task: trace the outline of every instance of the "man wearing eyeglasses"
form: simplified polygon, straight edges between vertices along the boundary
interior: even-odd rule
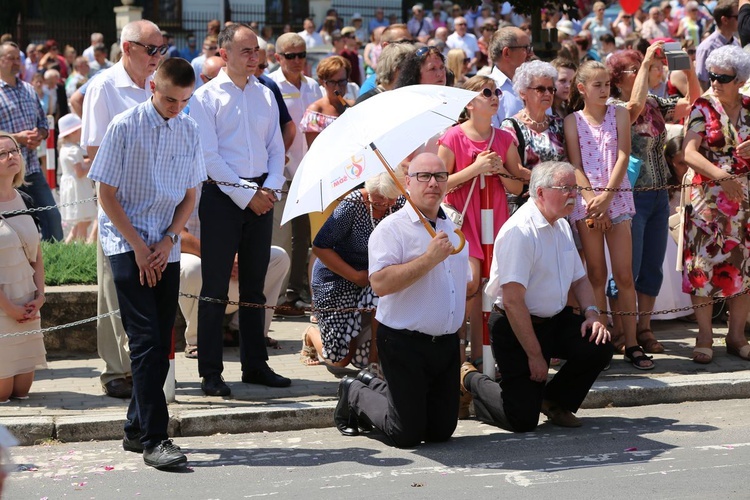
[[[152,94],[149,86],[157,66],[167,49],[158,26],[148,20],[130,22],[122,30],[120,43],[122,54],[121,60],[110,68],[102,71],[88,85],[83,105],[81,143],[87,150],[89,158],[93,161],[109,124],[115,116],[150,99]],[[98,352],[106,366],[100,377],[104,392],[109,396],[117,398],[130,398],[132,390],[131,367],[126,335],[119,317],[113,315],[97,321],[97,338]],[[98,315],[119,309],[111,268],[98,243],[97,248]]]
[[[406,186],[415,205],[438,233],[434,238],[425,230],[414,208],[409,204],[376,226],[369,240],[369,278],[373,290],[380,297],[376,315],[378,322],[377,345],[384,381],[363,370],[356,378],[343,377],[338,390],[339,401],[334,414],[335,425],[344,436],[357,436],[360,429],[375,427],[386,435],[396,447],[412,447],[423,441],[436,442],[448,440],[456,429],[459,397],[459,341],[456,333],[463,323],[466,290],[470,277],[467,246],[455,255],[450,254],[458,243],[453,224],[439,206],[447,190],[448,172],[442,160],[434,153],[421,153],[410,162]]]
[[[197,90],[190,103],[191,115],[199,125],[209,179],[243,187],[204,183],[199,208],[202,259],[201,264],[202,285],[201,296],[226,300],[235,254],[238,262],[240,301],[256,304],[265,304],[263,288],[270,257],[274,206],[281,196],[276,192],[284,186],[284,146],[279,121],[279,113],[272,91],[260,84],[254,74],[258,65],[260,48],[257,36],[247,25],[231,23],[219,33],[219,54],[228,63],[214,79]],[[222,325],[226,304],[200,301],[198,308],[198,366],[202,391],[209,396],[227,396],[232,392],[223,379],[223,344]],[[264,335],[265,310],[261,308],[241,307],[239,313],[240,354],[242,369],[242,382],[277,387],[290,386],[291,380],[275,373],[269,366]]]
[[[529,35],[521,29],[514,27],[505,27],[496,31],[492,37],[489,47],[489,57],[494,65],[489,76],[495,80],[497,88],[501,89],[503,93],[496,115],[493,119],[493,125],[499,128],[502,120],[516,115],[523,107],[523,101],[517,96],[513,87],[512,81],[516,71],[523,63],[530,59],[533,52]]]
[[[206,59],[218,55],[217,37],[214,35],[208,35],[204,40],[202,50],[202,54],[191,60],[191,65],[194,69],[196,76],[196,89],[204,83],[200,77],[202,71],[202,67]]]
[[[714,32],[702,41],[697,48],[695,62],[695,69],[702,88],[705,92],[710,86],[708,75],[708,70],[705,63],[708,56],[714,50],[725,45],[731,45],[740,46],[740,42],[734,35],[738,29],[738,0],[720,0],[714,9],[713,15],[717,28]]]
[[[299,127],[304,113],[308,106],[322,97],[320,87],[313,79],[303,75],[307,62],[305,40],[297,34],[287,33],[277,38],[275,57],[281,67],[268,76],[278,85],[289,113],[296,128],[294,139],[287,152],[288,159],[284,171],[287,189],[292,180],[303,157],[307,151],[307,144],[304,134]],[[299,316],[304,314],[303,307],[308,304],[302,299],[307,293],[306,279],[307,273],[308,251],[311,243],[309,217],[305,215],[293,219],[290,224],[280,225],[286,199],[282,199],[274,211],[274,225],[273,244],[284,248],[291,257],[291,266],[286,285],[281,287],[285,292],[281,299],[281,304],[286,308],[277,310],[277,314]]]
[[[573,212],[578,194],[574,166],[565,162],[543,162],[532,169],[529,191],[531,200],[518,209],[502,227],[495,240],[490,276],[485,292],[494,304],[489,320],[493,353],[502,376],[500,384],[478,371],[470,362],[461,366],[461,385],[473,395],[476,414],[481,421],[515,432],[527,432],[537,428],[540,412],[544,413],[552,424],[567,427],[579,427],[582,423],[575,415],[598,375],[608,364],[612,356],[610,334],[600,319],[600,312],[595,305],[594,293],[576,249],[570,226],[563,218]],[[565,363],[553,379],[547,382],[550,357],[566,359]],[[569,290],[583,309],[577,314],[567,304]]]

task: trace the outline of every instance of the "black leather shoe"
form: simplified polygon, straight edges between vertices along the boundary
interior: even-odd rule
[[[107,396],[122,399],[127,399],[132,397],[132,382],[128,382],[126,378],[118,378],[120,379],[115,379],[102,385],[104,391]]]
[[[266,367],[258,370],[253,370],[243,373],[242,382],[246,383],[264,385],[270,387],[277,387],[279,388],[291,386],[291,380],[276,373],[269,367]]]
[[[334,423],[341,434],[345,436],[355,436],[359,435],[358,421],[356,415],[351,410],[349,403],[349,390],[355,378],[346,376],[341,379],[337,393],[339,399],[334,412]]]
[[[138,438],[131,439],[127,435],[123,438],[122,445],[124,450],[130,452],[139,453],[143,453],[144,449],[143,445]]]
[[[362,369],[356,376],[356,380],[358,380],[364,384],[369,386],[369,384],[372,380],[376,378],[376,376],[372,374],[372,373],[365,369]]]
[[[205,395],[210,396],[227,396],[231,394],[231,390],[220,375],[211,375],[213,376],[203,377],[201,384],[201,388]]]
[[[145,449],[143,455],[144,463],[149,466],[159,469],[169,469],[184,466],[187,462],[187,458],[182,452],[180,448],[173,443],[171,438],[163,441],[153,448]]]

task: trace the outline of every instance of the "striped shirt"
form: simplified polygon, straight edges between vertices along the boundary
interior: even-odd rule
[[[24,131],[36,129],[47,131],[48,127],[46,117],[33,88],[29,83],[17,79],[15,87],[0,79],[0,130],[14,134]],[[21,145],[21,151],[26,163],[26,176],[35,173],[41,172],[41,167],[36,151]]]
[[[117,188],[116,198],[121,205],[133,226],[147,245],[151,246],[159,242],[172,222],[176,206],[184,199],[186,189],[195,187],[207,177],[198,129],[193,119],[183,113],[172,119],[163,120],[149,100],[116,116],[108,128],[88,175],[91,179]],[[108,256],[129,252],[133,250],[100,206],[99,211],[99,230],[103,253]],[[180,262],[180,243],[171,249],[168,262]]]

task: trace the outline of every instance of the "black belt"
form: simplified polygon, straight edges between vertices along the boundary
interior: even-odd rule
[[[531,320],[532,324],[533,324],[537,325],[542,324],[551,319],[552,318],[544,318],[533,315],[530,315]],[[507,317],[508,316],[506,312],[496,304],[493,304],[493,310],[497,312],[502,314]]]
[[[412,330],[404,329],[392,329],[393,331],[411,338],[420,340],[429,341],[435,343],[443,341],[449,339],[455,339],[455,334],[433,335],[426,334],[421,332]]]

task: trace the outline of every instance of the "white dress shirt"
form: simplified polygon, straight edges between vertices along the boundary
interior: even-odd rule
[[[489,279],[484,292],[495,304],[504,309],[502,289],[503,284],[514,282],[526,287],[525,302],[531,315],[546,318],[554,317],[566,306],[569,290],[573,282],[585,276],[585,271],[575,246],[570,226],[566,220],[560,218],[551,226],[532,199],[516,211],[501,228],[495,240]]]
[[[509,78],[494,65],[489,76],[496,82],[496,87],[502,90],[503,94],[498,106],[498,110],[492,120],[493,127],[499,128],[502,121],[507,118],[515,116],[524,106],[523,102],[515,93],[511,79]]]
[[[305,41],[306,47],[308,49],[324,46],[325,44],[320,34],[315,31],[311,34],[304,30],[298,33]]]
[[[84,148],[89,146],[94,147],[99,147],[110,123],[115,116],[148,100],[152,94],[150,88],[151,75],[146,79],[145,88],[141,88],[133,82],[120,61],[108,69],[101,71],[91,82],[88,86],[83,104],[81,144]]]
[[[464,321],[466,287],[472,276],[468,262],[468,246],[464,246],[461,252],[450,256],[406,289],[379,298],[376,319],[381,323],[395,329],[406,329],[436,336],[456,333]],[[369,238],[369,275],[390,266],[407,263],[423,255],[432,238],[423,226],[411,205],[407,203],[404,208],[385,218],[375,229]],[[460,240],[454,232],[455,226],[449,219],[438,217],[436,231],[445,231],[455,248]]]
[[[279,124],[279,112],[273,93],[253,76],[249,77],[243,89],[234,84],[223,68],[216,77],[196,91],[190,102],[190,115],[199,125],[208,177],[214,180],[250,186],[257,184],[244,180],[269,174],[262,187],[279,190],[285,182],[283,171],[285,155],[283,141]],[[242,209],[246,208],[255,193],[256,189],[238,188],[220,185],[220,189],[232,199]]]
[[[299,89],[287,80],[281,68],[268,75],[278,85],[293,121],[296,125],[297,129],[294,140],[287,153],[289,160],[284,169],[285,177],[291,181],[303,157],[306,153],[308,148],[304,133],[300,127],[302,118],[308,106],[323,97],[320,87],[314,80],[303,75],[301,84]]]

